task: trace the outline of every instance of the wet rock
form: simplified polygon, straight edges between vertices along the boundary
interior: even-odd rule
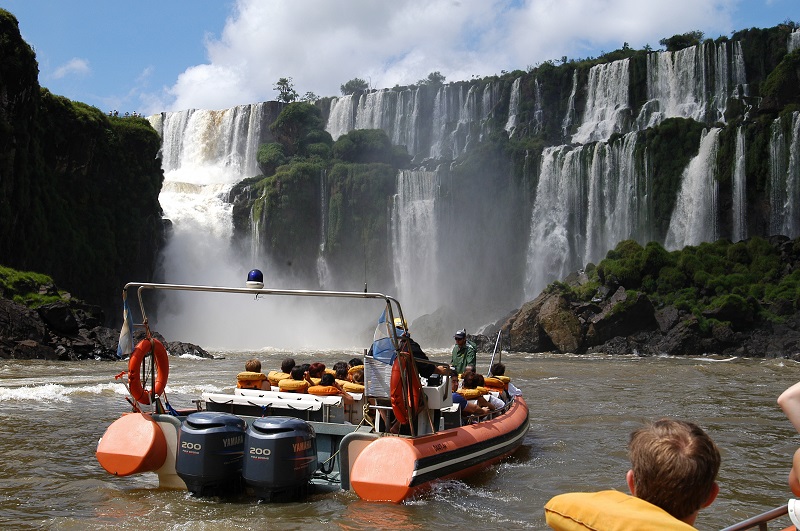
[[[588,345],[596,345],[618,336],[626,336],[638,331],[651,329],[657,326],[653,306],[649,298],[641,292],[630,294],[621,286],[607,302],[602,311],[591,320],[586,335],[586,341]]]

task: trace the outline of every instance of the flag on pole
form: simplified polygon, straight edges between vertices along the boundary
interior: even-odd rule
[[[397,354],[390,335],[390,329],[386,319],[386,308],[379,318],[377,326],[374,333],[372,348],[372,356],[377,360],[387,364],[392,364]]]
[[[118,360],[130,355],[133,351],[133,340],[131,326],[133,319],[126,298],[123,301],[123,323],[116,353]]]

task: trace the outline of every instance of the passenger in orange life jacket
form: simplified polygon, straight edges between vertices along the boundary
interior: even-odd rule
[[[237,388],[270,390],[271,386],[266,376],[261,371],[261,362],[257,359],[250,359],[245,364],[245,371],[241,372],[237,375]]]
[[[610,490],[593,493],[579,492],[555,496],[545,505],[546,521],[554,529],[607,529],[612,521],[615,529],[692,529],[700,510],[712,504],[719,492],[719,487],[716,481],[721,462],[719,450],[710,437],[694,423],[671,419],[661,419],[633,432],[628,446],[631,468],[626,475],[626,481],[632,497],[615,490]],[[624,522],[627,526],[618,526],[619,521]]]

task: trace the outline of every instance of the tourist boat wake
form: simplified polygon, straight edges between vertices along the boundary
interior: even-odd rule
[[[125,317],[119,347],[131,354],[126,375],[132,409],[110,425],[98,443],[96,456],[103,469],[118,476],[155,472],[162,488],[187,489],[196,495],[254,496],[264,500],[296,499],[312,491],[353,490],[362,500],[400,502],[426,490],[437,480],[464,478],[507,457],[520,446],[529,428],[528,408],[523,398],[499,391],[493,393],[504,398],[504,406],[482,417],[463,417],[457,405],[453,405],[450,375],[434,375],[428,379],[419,377],[418,366],[424,362],[403,349],[400,332],[391,323],[404,319],[398,300],[380,293],[266,289],[259,270],[252,270],[245,288],[145,283],[128,283],[123,291]],[[143,293],[161,290],[242,294],[251,297],[337,297],[384,301],[385,307],[378,321],[372,349],[364,355],[364,393],[351,393],[355,403],[347,404],[342,396],[320,396],[272,390],[236,389],[231,393],[202,393],[192,409],[176,410],[168,402],[165,392],[169,371],[167,352],[149,329]],[[136,290],[143,323],[134,323],[127,305],[128,290]],[[391,434],[392,419],[408,419],[406,434]],[[133,326],[143,329],[146,337],[134,348],[131,342]]]

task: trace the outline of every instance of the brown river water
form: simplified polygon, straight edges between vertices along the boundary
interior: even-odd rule
[[[628,435],[645,420],[668,416],[691,420],[702,426],[720,446],[723,459],[719,480],[721,491],[716,503],[701,513],[696,525],[701,530],[719,529],[783,504],[792,496],[785,482],[792,454],[800,439],[775,403],[780,392],[800,379],[800,364],[787,360],[606,356],[533,355],[503,352],[501,356],[514,383],[522,389],[530,408],[531,427],[521,449],[506,461],[466,481],[445,481],[422,497],[400,505],[367,503],[348,492],[317,494],[300,503],[260,504],[254,501],[232,502],[195,498],[185,492],[158,490],[155,475],[121,478],[108,476],[93,457],[97,441],[109,424],[128,408],[124,387],[112,378],[127,367],[125,362],[83,362],[1,361],[0,373],[0,527],[18,529],[153,529],[157,530],[298,529],[321,525],[329,529],[464,529],[478,525],[484,529],[547,529],[542,506],[554,495],[569,491],[591,491],[611,488],[626,491],[624,477],[628,467],[626,448]],[[259,356],[265,370],[277,367],[287,352],[224,352],[225,359],[171,358],[168,398],[174,407],[189,407],[202,391],[228,391],[247,358]],[[298,362],[349,360],[358,351],[291,352]],[[449,359],[444,349],[428,352],[435,361]],[[778,530],[790,523],[786,517],[769,527]],[[479,367],[489,363],[489,354],[480,354]]]

